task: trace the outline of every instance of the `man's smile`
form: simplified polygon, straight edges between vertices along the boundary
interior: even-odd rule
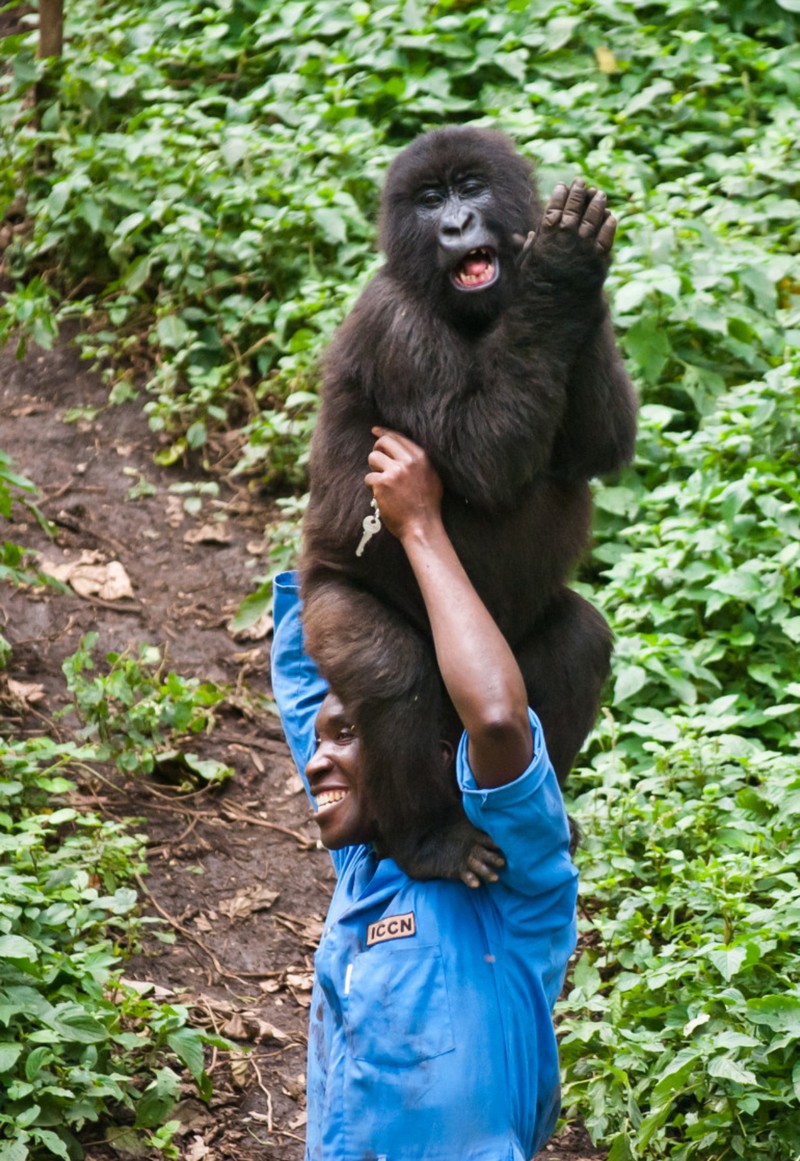
[[[339,802],[349,796],[349,790],[343,789],[331,789],[321,791],[314,796],[318,812]]]

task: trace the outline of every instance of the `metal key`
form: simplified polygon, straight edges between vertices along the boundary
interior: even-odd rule
[[[380,512],[375,499],[371,502],[374,509],[374,514],[367,515],[362,522],[363,533],[355,553],[356,557],[361,557],[368,542],[374,536],[381,530],[382,526],[380,516]]]

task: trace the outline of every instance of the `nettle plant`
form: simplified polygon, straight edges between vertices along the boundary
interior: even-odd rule
[[[613,697],[617,746],[634,767],[648,762],[646,740],[669,726],[675,712],[698,719],[698,731],[736,731],[775,750],[797,752],[800,727],[800,689],[793,657],[800,638],[800,453],[795,420],[800,402],[798,363],[785,363],[766,373],[762,380],[745,382],[720,395],[694,431],[686,430],[687,415],[658,403],[644,406],[641,413],[637,471],[612,486],[599,490],[596,499],[601,515],[595,559],[606,564],[596,596],[612,617],[617,635]],[[709,703],[725,698],[725,716],[709,713]]]
[[[611,1145],[610,1160],[760,1157],[781,1161],[800,1149],[800,960],[795,943],[800,904],[796,818],[800,807],[800,691],[794,658],[800,627],[800,457],[796,429],[800,384],[796,362],[787,362],[704,403],[702,418],[687,430],[687,413],[658,402],[644,406],[637,471],[598,493],[601,536],[596,554],[607,582],[596,591],[618,632],[613,703],[597,731],[587,768],[572,776],[573,807],[587,835],[580,859],[586,905],[582,924],[587,945],[573,975],[571,992],[561,1006],[566,1101],[583,1115],[594,1137]]]
[[[77,736],[81,739],[97,739],[100,744],[99,754],[105,760],[113,760],[120,771],[130,774],[149,774],[155,771],[176,772],[187,790],[197,783],[219,784],[233,775],[233,769],[214,759],[203,758],[185,748],[186,737],[211,732],[215,722],[214,709],[226,699],[226,691],[213,683],[183,677],[166,669],[162,653],[156,646],[140,644],[137,657],[124,653],[107,653],[105,660],[107,672],[97,674],[93,652],[98,636],[95,632],[82,637],[79,649],[64,662],[63,667],[75,711],[82,724]]]
[[[800,788],[797,759],[768,752],[731,734],[702,739],[692,721],[674,721],[675,740],[651,742],[651,774],[636,780],[625,769],[579,800],[578,812],[587,834],[581,868],[589,944],[573,972],[571,992],[559,1006],[565,1104],[581,1111],[593,1136],[610,1144],[609,1161],[665,1158],[688,1161],[698,1158],[788,1158],[800,1150],[800,968],[795,941],[800,910],[800,880],[795,869]],[[724,718],[731,704],[709,707]]]
[[[0,913],[0,1155],[11,1161],[47,1156],[72,1161],[84,1155],[78,1137],[103,1122],[118,1126],[109,1132],[120,1149],[139,1154],[148,1144],[178,1157],[171,1141],[180,1124],[169,1117],[181,1093],[181,1065],[188,1070],[204,1100],[210,1097],[211,1085],[204,1066],[204,1045],[230,1047],[228,1042],[189,1027],[186,1007],[155,1002],[119,981],[119,961],[136,949],[150,921],[140,915],[134,877],[143,872],[143,836],[127,826],[69,804],[77,786],[64,774],[98,760],[96,748],[38,738],[16,743],[0,742]],[[150,928],[160,938],[171,942],[173,934]]]
[[[46,531],[50,532],[50,526],[34,501],[37,491],[33,482],[15,470],[10,456],[0,448],[0,517],[9,522],[18,517],[21,509],[24,518],[34,519]],[[38,584],[48,583],[47,578],[32,565],[25,548],[13,541],[5,539],[0,547],[0,583],[5,582],[15,585]]]

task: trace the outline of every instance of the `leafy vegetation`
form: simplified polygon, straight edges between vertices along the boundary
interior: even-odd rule
[[[83,724],[77,736],[82,739],[99,738],[98,756],[113,760],[120,771],[130,774],[175,771],[187,790],[197,781],[218,785],[232,776],[232,769],[214,759],[204,759],[184,748],[181,741],[187,736],[210,731],[214,723],[213,709],[225,699],[225,691],[213,683],[184,678],[172,671],[165,675],[161,651],[154,645],[141,645],[137,659],[125,654],[107,654],[108,674],[87,675],[96,669],[92,651],[99,635],[92,633],[84,637],[78,650],[66,660],[63,667],[78,716]]]
[[[83,1155],[76,1134],[112,1114],[116,1123],[129,1122],[114,1135],[118,1148],[136,1138],[178,1157],[170,1141],[178,1125],[168,1117],[180,1094],[180,1075],[167,1061],[176,1059],[189,1070],[206,1100],[212,1090],[202,1062],[204,1043],[227,1047],[227,1043],[188,1026],[188,1012],[182,1006],[156,1003],[119,981],[117,967],[122,955],[135,949],[145,921],[140,915],[133,878],[142,871],[142,836],[70,803],[76,786],[63,772],[99,758],[96,749],[38,739],[15,743],[0,740],[0,856],[0,1155],[6,1161],[24,1161],[29,1156],[55,1156],[71,1161]]]
[[[11,518],[14,507],[20,507],[35,518],[42,526],[47,526],[44,518],[34,502],[35,484],[14,470],[11,458],[0,448],[0,515],[7,520]],[[27,584],[36,582],[45,583],[47,579],[38,570],[27,568],[23,547],[7,539],[0,548],[0,582],[5,581],[15,585]],[[2,654],[2,635],[0,635],[0,657]]]
[[[217,429],[240,431],[238,472],[257,472],[278,491],[301,487],[315,406],[316,361],[325,340],[375,265],[372,225],[380,176],[391,153],[421,128],[479,118],[511,132],[539,162],[542,187],[582,170],[607,191],[622,220],[610,285],[619,335],[642,398],[638,459],[622,478],[597,487],[596,547],[578,582],[606,611],[618,635],[614,685],[608,710],[572,786],[587,838],[582,856],[587,944],[562,1012],[566,1099],[617,1161],[635,1158],[711,1161],[743,1156],[783,1161],[799,1152],[800,960],[796,951],[800,705],[793,650],[800,640],[798,378],[800,161],[796,146],[800,78],[796,0],[742,0],[698,6],[685,0],[536,0],[352,3],[260,0],[160,0],[147,4],[70,4],[67,55],[59,66],[35,61],[30,35],[9,42],[14,67],[0,101],[0,201],[16,225],[4,266],[17,283],[1,311],[0,333],[47,345],[63,319],[78,318],[84,352],[103,366],[113,402],[142,385],[151,426],[164,434],[163,462],[212,453]],[[275,564],[290,557],[299,503],[292,498],[275,541]],[[40,72],[49,70],[53,102],[37,111],[25,100]],[[141,710],[122,699],[127,711],[162,721],[156,684]],[[131,660],[115,660],[104,688],[112,698]],[[268,596],[266,587],[244,615],[259,615]]]

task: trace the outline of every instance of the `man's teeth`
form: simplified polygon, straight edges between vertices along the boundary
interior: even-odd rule
[[[346,797],[348,792],[341,790],[334,790],[330,791],[324,791],[314,797],[318,808],[319,809],[340,801]]]

